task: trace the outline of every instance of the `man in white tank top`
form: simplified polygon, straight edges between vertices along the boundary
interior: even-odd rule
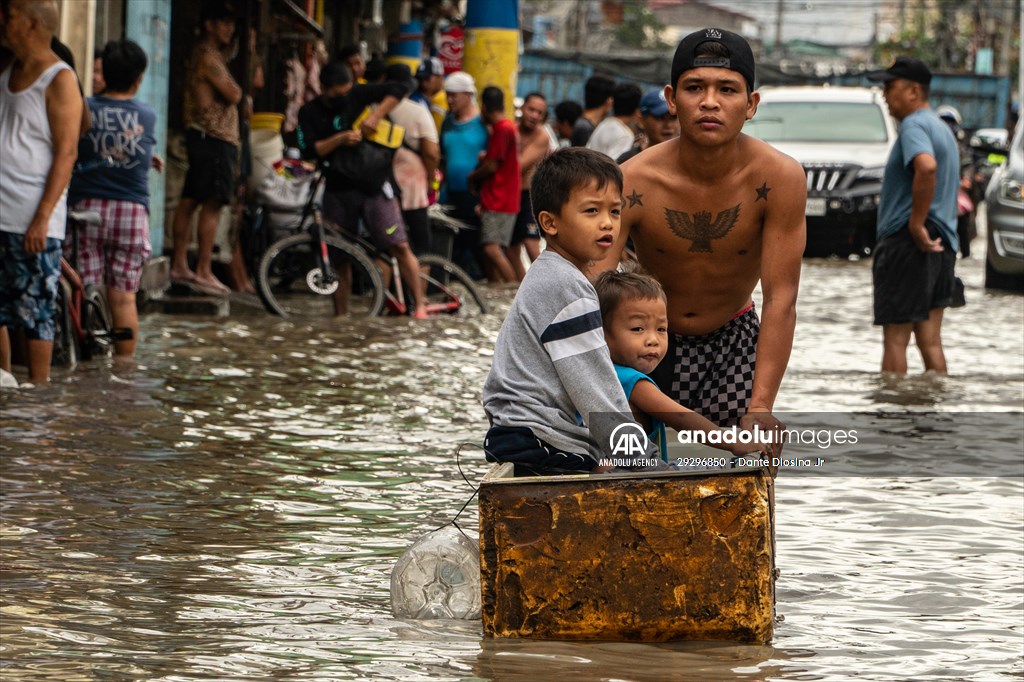
[[[0,187],[0,367],[10,372],[11,358],[7,326],[23,328],[26,337],[30,380],[39,383],[48,381],[55,326],[57,284],[60,271],[61,245],[65,233],[66,193],[75,160],[83,106],[76,75],[49,47],[59,20],[56,0],[12,0],[0,21],[4,43],[11,49],[15,59],[0,75]]]

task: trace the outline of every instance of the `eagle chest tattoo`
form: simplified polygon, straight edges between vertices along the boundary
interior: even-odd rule
[[[685,212],[664,208],[670,230],[679,237],[693,241],[688,252],[713,252],[711,240],[721,239],[726,236],[735,225],[739,216],[741,203],[719,212],[712,222],[712,213],[708,211],[696,211],[691,215]]]

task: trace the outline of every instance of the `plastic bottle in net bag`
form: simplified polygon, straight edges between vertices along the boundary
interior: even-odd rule
[[[427,619],[481,619],[481,594],[479,545],[453,526],[447,526],[417,539],[398,560],[391,574],[391,597],[393,614],[400,618]]]

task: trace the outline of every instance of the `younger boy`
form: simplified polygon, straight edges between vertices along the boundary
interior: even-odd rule
[[[581,473],[594,470],[610,448],[612,431],[624,421],[631,421],[629,406],[615,374],[605,342],[597,293],[584,274],[588,265],[605,257],[618,235],[621,206],[622,174],[613,161],[601,153],[581,148],[567,148],[554,153],[538,165],[530,189],[536,219],[547,240],[547,247],[526,274],[498,336],[492,367],[483,388],[483,404],[491,425],[484,443],[489,461],[516,462],[517,473]],[[658,458],[657,448],[649,443],[644,458]]]
[[[134,355],[138,333],[136,297],[143,267],[151,253],[148,217],[149,211],[149,169],[163,165],[154,155],[157,115],[148,105],[136,99],[148,61],[145,53],[139,45],[129,40],[110,41],[102,51],[104,93],[87,99],[91,115],[91,129],[79,140],[78,155],[79,171],[72,178],[68,198],[77,211],[97,211],[101,217],[100,225],[89,225],[78,234],[78,267],[85,284],[105,284],[113,326],[129,328],[133,333],[132,338],[115,341],[115,354],[123,356]]]
[[[505,252],[511,242],[516,216],[520,208],[520,170],[518,158],[518,132],[515,124],[506,117],[504,111],[504,94],[498,87],[488,86],[483,91],[481,96],[484,122],[491,127],[485,154],[479,166],[469,173],[467,180],[470,189],[475,193],[479,190],[482,225],[480,239],[489,279],[493,283],[518,281],[514,270]]]
[[[665,356],[668,346],[667,300],[664,290],[658,281],[649,276],[631,272],[606,271],[597,278],[594,285],[600,301],[600,309],[606,341],[615,370],[633,414],[649,433],[649,438],[658,444],[664,458],[666,454],[666,424],[677,430],[712,432],[720,429],[714,423],[665,395],[647,375],[654,370]],[[745,455],[758,448],[753,444],[708,444],[714,447],[728,451],[735,455]]]

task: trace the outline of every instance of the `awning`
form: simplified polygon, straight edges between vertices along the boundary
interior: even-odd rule
[[[323,27],[307,15],[305,11],[297,5],[291,0],[277,0],[278,3],[286,7],[290,14],[318,37],[323,37],[324,33]]]

